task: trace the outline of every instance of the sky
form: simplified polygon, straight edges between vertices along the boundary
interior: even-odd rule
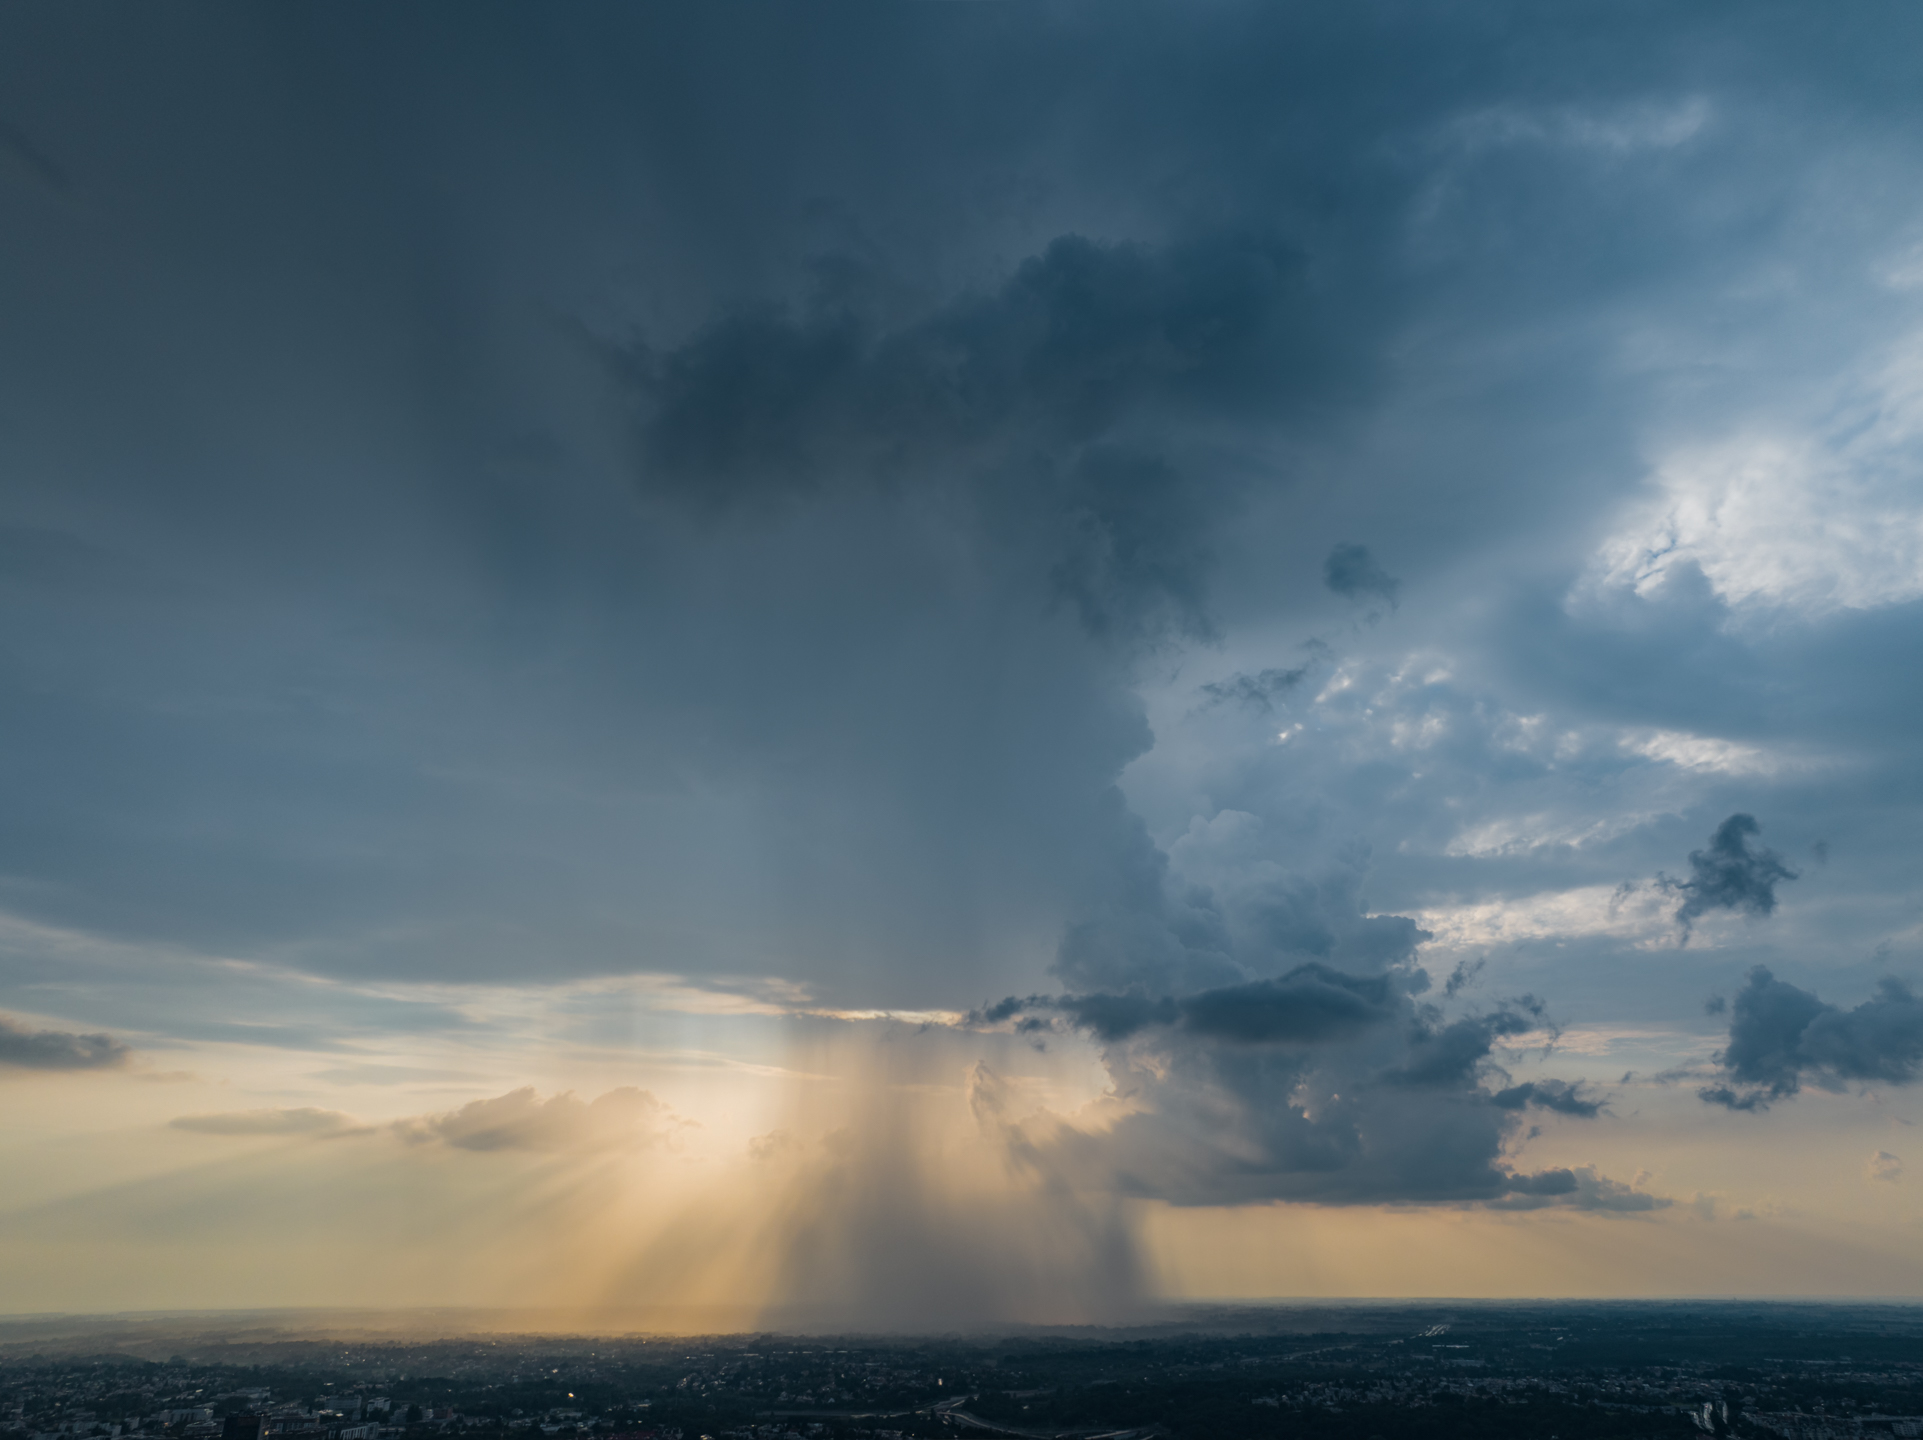
[[[0,71],[0,1292],[14,1312],[273,1306],[545,1306],[698,1326],[786,1321],[880,1328],[1126,1321],[1172,1301],[1270,1296],[1923,1295],[1923,896],[1923,213],[1918,10],[1905,4],[889,3],[10,6]]]

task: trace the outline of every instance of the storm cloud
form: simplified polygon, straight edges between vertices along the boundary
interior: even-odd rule
[[[1728,910],[1762,918],[1774,913],[1777,901],[1775,886],[1799,876],[1768,848],[1751,848],[1750,839],[1760,834],[1761,827],[1752,815],[1737,813],[1727,818],[1714,832],[1708,848],[1689,853],[1690,876],[1668,884],[1684,897],[1674,916],[1687,937],[1695,921],[1713,910]]]
[[[1583,1210],[1619,1213],[1641,1213],[1668,1208],[1673,1202],[1670,1198],[1650,1194],[1600,1174],[1594,1167],[1542,1171],[1532,1177],[1520,1178],[1507,1195],[1490,1203],[1492,1208],[1502,1210],[1532,1210],[1554,1205]]]
[[[1822,1001],[1817,995],[1777,979],[1767,967],[1757,966],[1732,1002],[1728,1043],[1717,1058],[1726,1080],[1700,1090],[1703,1100],[1737,1110],[1758,1111],[1798,1093],[1805,1084],[1837,1092],[1852,1083],[1904,1086],[1914,1083],[1923,1065],[1923,1004],[1904,981],[1891,975],[1880,980],[1872,997],[1849,1010]]]
[[[1799,5],[1543,7],[1502,0],[1365,10],[1256,4],[737,8],[483,5],[469,24],[416,8],[250,8],[217,0],[192,13],[30,7],[0,59],[0,375],[0,718],[0,1004],[61,1029],[0,1023],[0,1062],[35,1085],[133,1065],[122,1034],[232,1085],[175,1105],[200,1133],[330,1136],[376,1077],[463,1086],[375,1139],[423,1171],[656,1153],[749,1113],[800,1138],[760,1164],[796,1184],[783,1283],[903,1316],[891,1268],[976,1315],[1051,1288],[1126,1308],[1147,1282],[1127,1239],[1130,1204],[1471,1205],[1653,1213],[1633,1152],[1668,1119],[1621,1073],[1670,1074],[1717,1045],[1699,1002],[1747,973],[1708,1099],[1758,1111],[1807,1087],[1902,1086],[1918,1069],[1911,995],[1893,980],[1853,1011],[1817,999],[1847,955],[1913,970],[1922,607],[1923,279],[1913,196],[1923,145],[1912,94],[1923,12],[1873,0],[1855,25]],[[872,1083],[939,1089],[978,1122],[977,1162],[1023,1201],[962,1215],[907,1117],[871,1095],[811,1129],[790,1113],[823,1028],[880,1052],[903,1046],[890,1012],[940,1035],[946,1069]],[[1010,1061],[1099,1077],[1084,1114],[1036,1110]],[[1075,1262],[1026,1278],[1052,1241],[994,1249],[1027,1216]]]
[[[1549,1079],[1527,1082],[1498,1091],[1493,1098],[1493,1103],[1504,1108],[1517,1109],[1532,1106],[1558,1113],[1592,1119],[1605,1108],[1605,1101],[1586,1097],[1580,1084]]]
[[[1349,1038],[1369,1026],[1392,1018],[1391,985],[1387,977],[1357,978],[1311,963],[1280,977],[1198,992],[1189,996],[1150,999],[1135,995],[1099,994],[1005,999],[978,1012],[975,1018],[992,1024],[1026,1012],[1056,1011],[1104,1041],[1121,1040],[1152,1026],[1174,1027],[1192,1035],[1246,1044],[1309,1043]]]
[[[1203,475],[1182,461],[1184,431],[1229,417],[1277,422],[1329,395],[1345,361],[1334,336],[1321,333],[1298,252],[1276,236],[1235,232],[1153,247],[1059,236],[988,293],[966,296],[889,328],[836,293],[796,313],[764,312],[724,318],[666,353],[640,348],[617,352],[611,363],[640,403],[639,458],[642,486],[706,513],[791,504],[853,487],[957,492],[966,507],[953,516],[1001,546],[1017,531],[1040,532],[1046,545],[1036,558],[1054,592],[1092,635],[1132,641],[1165,626],[1195,638],[1211,634],[1207,597],[1212,529],[1235,495],[1215,464]]]
[[[1511,1085],[1498,1048],[1555,1030],[1542,1003],[1530,995],[1454,1016],[1424,999],[1431,982],[1414,958],[1425,933],[1402,917],[1368,914],[1361,904],[1359,871],[1347,868],[1322,879],[1259,887],[1226,900],[1197,895],[1116,935],[1117,949],[1093,956],[1072,931],[1056,967],[1064,974],[1106,971],[1132,988],[1053,996],[1011,997],[971,1015],[976,1025],[1051,1026],[1082,1032],[1100,1045],[1112,1088],[1098,1131],[1059,1128],[1029,1142],[1029,1150],[1077,1181],[1187,1205],[1297,1199],[1327,1204],[1492,1202],[1513,1194],[1600,1210],[1649,1208],[1651,1197],[1607,1179],[1544,1178],[1512,1168],[1506,1154],[1529,1107],[1580,1120],[1594,1119],[1604,1107],[1576,1084],[1548,1078]],[[1151,975],[1178,982],[1199,972],[1177,936],[1157,940],[1147,921],[1184,931],[1196,906],[1206,906],[1213,953],[1219,965],[1261,967],[1289,950],[1345,955],[1353,970],[1314,960],[1238,983],[1156,993],[1139,988]]]

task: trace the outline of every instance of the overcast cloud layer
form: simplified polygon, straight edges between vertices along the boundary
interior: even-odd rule
[[[1110,1310],[1149,1285],[1116,1205],[1428,1205],[1652,1216],[1675,1203],[1642,1161],[1694,1126],[1757,1158],[1799,1105],[1916,1106],[1923,647],[1923,126],[1914,103],[1915,7],[1108,4],[15,8],[0,76],[0,1011],[0,1075],[211,1084],[228,1057],[283,1053],[303,1069],[179,1106],[173,1134],[511,1164],[679,1154],[733,1124],[623,1079],[622,1055],[753,1067],[850,1030],[889,1050],[883,1085],[940,1077]],[[885,1278],[825,1279],[833,1195],[928,1184],[895,1109],[861,1100],[841,1130],[758,1135],[751,1159],[794,1167],[784,1285],[904,1320]],[[1072,1054],[1099,1079],[1083,1106],[1017,1099],[1000,1070]],[[950,1215],[885,1224],[910,1257]],[[1901,1156],[1876,1147],[1867,1194],[1900,1189]]]

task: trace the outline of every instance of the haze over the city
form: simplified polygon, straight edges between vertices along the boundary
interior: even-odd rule
[[[1886,1297],[1923,1295],[1923,891],[1923,11],[1905,4],[659,3],[147,6],[39,1],[0,10],[0,1313],[483,1306],[713,1330],[792,1322],[885,1331],[1140,1321],[1175,1302],[1273,1297]]]

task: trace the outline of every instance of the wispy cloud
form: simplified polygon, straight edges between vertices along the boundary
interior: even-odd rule
[[[589,1102],[568,1091],[542,1099],[530,1086],[487,1100],[474,1101],[454,1111],[395,1122],[394,1131],[411,1144],[435,1143],[472,1151],[525,1150],[555,1152],[644,1149],[663,1144],[687,1121],[680,1120],[650,1093],[630,1087],[610,1091]]]
[[[332,1138],[353,1134],[370,1134],[373,1128],[342,1112],[312,1107],[268,1108],[179,1117],[169,1122],[172,1128],[199,1134],[242,1137],[267,1136]]]

